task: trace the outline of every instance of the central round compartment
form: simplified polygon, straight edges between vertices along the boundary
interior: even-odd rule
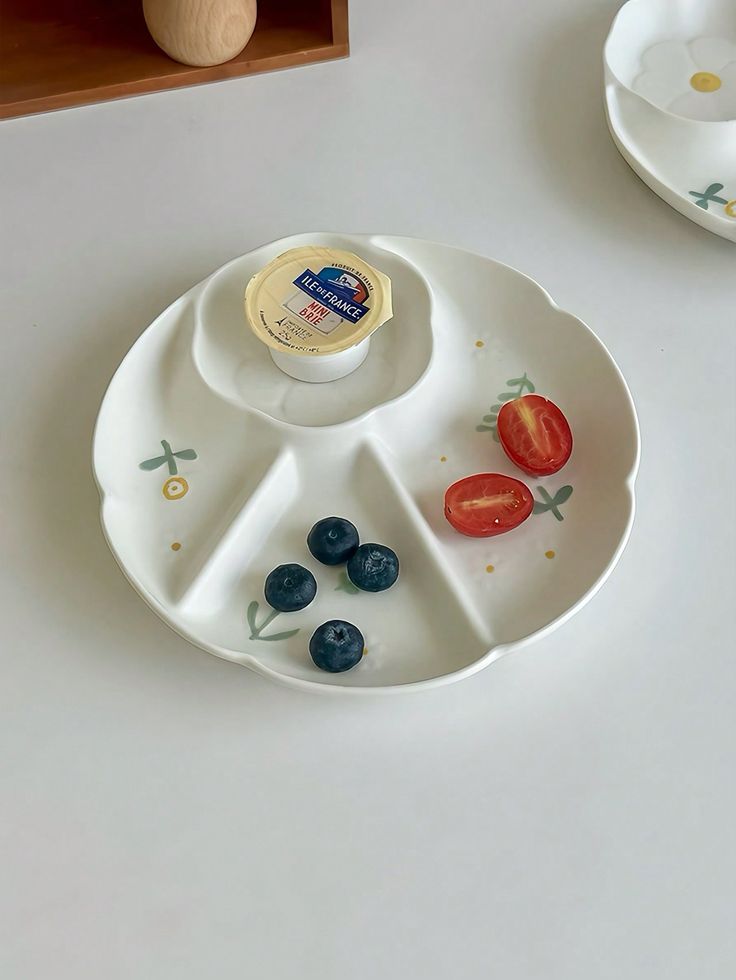
[[[204,381],[218,394],[230,401],[253,409],[277,421],[307,427],[336,425],[356,418],[403,395],[422,378],[430,364],[433,346],[431,291],[421,274],[400,256],[376,247],[367,239],[361,245],[360,256],[391,278],[395,300],[393,317],[371,336],[369,347],[360,346],[354,367],[347,376],[317,384],[290,378],[275,364],[270,350],[254,336],[246,322],[243,310],[243,291],[251,276],[270,260],[269,249],[283,248],[283,243],[269,246],[235,260],[213,274],[203,287],[196,301],[193,359]],[[338,236],[310,236],[311,243],[341,246]]]

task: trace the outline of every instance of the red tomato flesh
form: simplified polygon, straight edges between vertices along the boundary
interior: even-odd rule
[[[537,394],[529,394],[505,403],[498,412],[497,429],[500,443],[510,460],[526,473],[535,476],[546,476],[557,472],[566,464],[572,452],[573,439],[570,427],[562,411],[552,402]]]
[[[527,486],[517,479],[496,473],[486,473],[466,477],[450,486],[445,493],[445,515],[450,524],[459,532],[474,537],[485,537],[497,535],[516,528],[531,515],[534,503],[532,494]]]

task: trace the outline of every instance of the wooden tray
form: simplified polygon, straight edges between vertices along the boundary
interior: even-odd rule
[[[258,20],[253,36],[242,53],[225,64],[204,68],[184,66],[170,59],[155,44],[147,30],[139,0],[0,0],[0,118],[7,118],[310,63],[348,55],[348,0],[259,0]]]

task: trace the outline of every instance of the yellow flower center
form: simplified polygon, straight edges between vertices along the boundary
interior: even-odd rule
[[[189,487],[187,482],[181,475],[167,479],[163,486],[163,494],[166,499],[171,500],[175,500],[184,496],[188,491]]]
[[[699,92],[708,93],[717,91],[722,85],[721,79],[715,73],[707,72],[697,72],[691,77],[690,82],[692,88]]]

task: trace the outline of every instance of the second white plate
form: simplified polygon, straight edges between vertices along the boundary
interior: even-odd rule
[[[616,146],[637,175],[668,204],[699,225],[728,240],[736,243],[736,6],[732,0],[628,0],[617,14],[606,42],[604,54],[606,81],[605,104],[608,124]]]

